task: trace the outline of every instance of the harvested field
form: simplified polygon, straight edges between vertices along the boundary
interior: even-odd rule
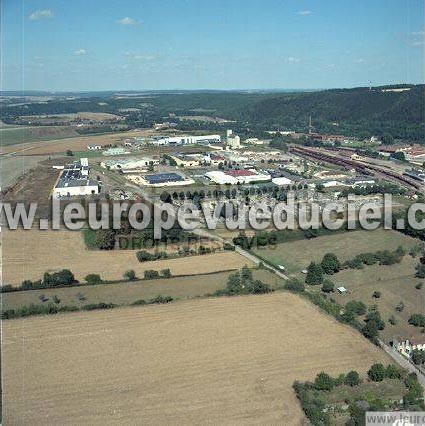
[[[115,284],[88,285],[49,289],[45,289],[4,293],[2,297],[2,310],[16,309],[24,305],[41,304],[40,296],[44,295],[44,301],[51,300],[56,295],[60,300],[59,306],[75,306],[80,307],[92,303],[111,303],[119,305],[128,305],[138,300],[148,300],[160,295],[181,299],[205,296],[225,287],[227,283],[230,272],[221,272],[217,273],[164,279],[133,281],[127,281]],[[283,287],[283,280],[267,270],[253,270],[254,279],[260,279],[274,288]],[[79,296],[84,295],[84,300]]]
[[[0,156],[0,187],[4,189],[14,184],[19,177],[26,172],[34,168],[41,162],[47,159],[49,157],[45,156]]]
[[[87,250],[84,243],[82,233],[64,230],[58,231],[41,231],[34,229],[28,231],[22,230],[4,231],[2,244],[3,256],[3,282],[18,285],[25,279],[40,279],[45,272],[54,271],[65,268],[70,269],[75,275],[77,280],[82,280],[87,274],[94,273],[100,274],[103,279],[110,280],[121,280],[125,270],[133,269],[140,278],[146,270],[161,270],[169,267],[173,275],[197,274],[232,270],[240,268],[250,261],[235,252],[225,252],[180,258],[152,261],[140,263],[136,257],[136,250],[96,251]]]
[[[25,116],[25,120],[30,120],[34,123],[35,122],[45,124],[49,124],[54,123],[58,121],[70,122],[77,119],[77,118],[86,120],[90,120],[94,122],[112,121],[121,117],[117,115],[109,113],[99,112],[80,112],[76,113],[67,113],[59,114],[41,115]]]
[[[36,425],[47,424],[268,424],[299,425],[304,419],[291,386],[294,380],[311,380],[322,369],[334,375],[354,369],[364,373],[373,362],[390,363],[385,354],[353,330],[322,314],[314,306],[292,294],[276,293],[270,295],[183,301],[168,305],[126,308],[109,311],[68,314],[6,321],[3,325],[3,394],[4,424]]]
[[[13,153],[11,152],[21,153],[25,152],[27,154],[34,155],[60,153],[64,153],[68,149],[79,151],[87,150],[87,145],[95,144],[98,145],[105,145],[119,143],[127,138],[139,136],[145,136],[153,132],[149,130],[143,131],[132,130],[132,131],[115,133],[111,134],[81,136],[76,133],[74,137],[60,138],[40,139],[40,142],[25,143],[26,139],[17,139],[14,145],[4,146],[2,150],[2,154]]]

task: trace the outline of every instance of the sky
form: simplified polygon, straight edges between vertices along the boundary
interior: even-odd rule
[[[311,89],[391,84],[424,82],[424,55],[425,43],[424,0],[92,0],[1,0],[1,88],[6,90],[89,91],[112,90],[206,89]]]

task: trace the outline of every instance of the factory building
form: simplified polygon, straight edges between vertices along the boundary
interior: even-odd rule
[[[206,145],[213,144],[217,144],[221,143],[221,139],[220,135],[211,135],[193,136],[189,136],[164,137],[153,138],[148,142],[154,145],[161,146],[175,146],[195,144]]]
[[[237,135],[233,134],[233,131],[229,129],[226,132],[226,148],[229,149],[237,149],[241,148],[240,137]]]
[[[61,171],[60,176],[52,192],[52,198],[67,198],[81,196],[86,196],[99,194],[99,186],[98,181],[88,178],[89,170],[87,158],[82,158],[80,163],[76,162],[67,166]]]
[[[162,187],[173,186],[171,187],[179,186],[183,186],[190,185],[196,182],[191,179],[186,177],[180,174],[172,172],[173,173],[161,173],[145,175],[142,176],[138,175],[131,175],[127,176],[127,179],[141,186],[158,187]]]
[[[215,183],[220,184],[247,184],[263,182],[267,182],[271,180],[270,174],[253,170],[248,170],[245,169],[241,170],[216,171],[207,172],[205,175],[206,178]]]
[[[128,157],[121,159],[115,159],[105,160],[100,163],[101,167],[111,170],[126,170],[145,169],[149,167],[150,165],[154,166],[159,164],[159,158],[149,157],[138,158],[134,157]]]

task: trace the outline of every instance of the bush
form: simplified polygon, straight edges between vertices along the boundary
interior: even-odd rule
[[[326,293],[334,292],[334,290],[335,284],[328,280],[325,280],[322,286],[321,290]]]
[[[111,309],[116,307],[117,305],[110,303],[99,302],[99,303],[88,304],[81,307],[83,308],[80,309],[86,310],[90,310],[107,309]]]
[[[174,299],[170,296],[163,296],[159,295],[154,298],[150,299],[149,303],[156,304],[163,304],[172,302]]]
[[[358,257],[354,257],[356,258],[348,260],[344,263],[344,267],[345,266],[352,269],[363,269],[363,264],[360,258]]]
[[[152,261],[167,258],[168,256],[169,255],[165,252],[160,252],[150,253],[145,250],[144,250],[137,252],[136,256],[139,261],[140,262],[148,261]]]
[[[148,303],[144,300],[142,299],[138,299],[140,300],[137,300],[131,304],[136,306],[139,305],[145,305]]]
[[[368,374],[369,379],[375,382],[379,382],[383,380],[386,376],[386,371],[384,367],[381,363],[377,363],[377,364],[372,365],[367,374]]]
[[[361,301],[349,301],[345,306],[345,311],[348,312],[352,312],[357,316],[366,314],[367,310],[367,308],[365,304]]]
[[[148,280],[151,279],[156,279],[160,278],[159,272],[154,270],[147,270],[145,271],[144,272],[144,279]]]
[[[305,289],[305,285],[302,282],[295,278],[292,278],[284,284],[284,289],[294,292],[298,293],[302,293]]]
[[[93,285],[100,284],[103,282],[99,274],[88,274],[85,278],[85,280],[88,284]]]
[[[316,376],[314,384],[315,389],[320,390],[330,391],[333,389],[334,383],[332,378],[327,374],[323,372],[321,372]]]
[[[116,240],[114,231],[109,229],[98,229],[100,230],[96,230],[96,234],[94,239],[94,243],[97,248],[103,250],[112,250],[114,249]]]
[[[425,315],[419,314],[414,314],[409,318],[408,323],[416,327],[425,327]]]
[[[359,385],[361,381],[358,372],[353,370],[354,371],[350,371],[346,376],[344,382],[344,384],[351,386],[355,386]]]
[[[374,291],[372,295],[373,298],[380,298],[381,296],[381,292],[379,291]]]
[[[423,283],[419,283],[415,285],[415,288],[419,290],[423,287]]]
[[[395,365],[389,364],[386,369],[386,377],[390,379],[397,379],[401,378],[401,374],[400,372]]]
[[[172,276],[171,270],[168,268],[166,269],[161,270],[161,276],[164,278],[171,278]]]
[[[130,281],[132,281],[136,279],[136,274],[134,270],[128,270],[123,274],[124,278]]]

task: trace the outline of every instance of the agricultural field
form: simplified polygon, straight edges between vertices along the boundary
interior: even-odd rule
[[[289,274],[297,273],[306,268],[311,261],[320,262],[324,254],[331,252],[335,253],[342,262],[362,252],[372,252],[380,250],[394,250],[400,245],[406,248],[410,248],[418,244],[419,241],[403,234],[392,230],[377,229],[373,231],[360,230],[340,233],[337,233],[308,240],[306,239],[279,244],[273,247],[260,247],[253,250],[255,254],[257,254],[275,265],[284,265]]]
[[[56,122],[61,121],[69,123],[74,120],[79,119],[89,120],[95,122],[113,121],[121,117],[117,115],[109,113],[101,112],[79,112],[77,113],[42,115],[27,116],[21,117],[21,120],[30,121],[34,123],[47,124],[53,124]]]
[[[294,380],[312,380],[321,370],[336,375],[355,369],[362,373],[374,362],[390,363],[387,355],[352,329],[323,314],[314,306],[293,294],[275,293],[266,295],[187,300],[166,305],[124,308],[108,311],[84,312],[4,321],[3,326],[3,415],[5,424],[123,424],[202,424],[207,419],[210,424],[275,424],[298,425],[305,420],[292,388]]]
[[[85,276],[91,273],[100,274],[103,280],[120,280],[126,270],[133,269],[140,278],[146,270],[160,270],[170,268],[173,275],[199,274],[234,270],[242,267],[247,263],[249,267],[249,260],[234,252],[225,252],[180,258],[151,261],[140,263],[136,257],[136,250],[119,250],[111,251],[87,250],[84,241],[82,233],[77,231],[53,230],[43,231],[34,229],[28,230],[3,231],[2,239],[3,261],[3,282],[7,284],[18,285],[25,279],[40,279],[45,272],[57,271],[64,268],[69,269],[75,274],[76,279],[82,281]]]
[[[14,184],[19,177],[23,174],[36,167],[40,162],[44,161],[49,158],[46,156],[0,156],[0,187],[4,189]]]
[[[76,306],[80,308],[85,305],[103,302],[119,305],[129,305],[138,300],[149,300],[159,295],[170,296],[174,299],[183,299],[204,296],[225,288],[230,272],[220,272],[218,273],[164,279],[129,281],[112,284],[88,285],[58,288],[54,289],[45,289],[4,293],[2,297],[2,310],[16,309],[24,305],[45,303],[52,300],[55,295],[61,300],[58,306]],[[274,289],[283,287],[283,280],[267,270],[252,270],[254,279],[259,279],[268,284]],[[39,299],[43,296],[44,303]]]
[[[15,127],[0,127],[0,139],[2,147],[2,153],[10,152],[10,146],[18,144],[21,145],[28,143],[35,143],[41,141],[48,141],[74,137],[79,135],[75,128],[68,126],[25,126]]]
[[[44,139],[40,137],[37,142],[24,138],[11,139],[9,144],[4,144],[2,151],[3,154],[12,153],[24,153],[34,155],[46,154],[63,153],[68,149],[79,151],[87,150],[87,146],[92,144],[103,145],[122,143],[127,138],[139,136],[145,136],[153,132],[149,130],[143,131],[132,130],[132,131],[98,135],[79,135],[75,130],[75,134],[62,137],[53,137]],[[52,126],[47,126],[48,129],[53,128]]]
[[[25,173],[16,178],[9,190],[4,195],[4,201],[13,202],[21,201],[26,203],[37,202],[38,206],[37,214],[47,207],[49,212],[51,204],[50,198],[51,192],[60,172],[52,167],[54,165],[63,165],[69,160],[64,157],[53,160],[45,160],[36,165]],[[6,157],[2,158],[1,162],[6,164],[6,170],[11,168],[14,164],[18,167],[20,163],[19,159],[21,159],[21,163],[23,167],[27,164],[28,160],[22,160],[21,157],[13,156],[15,157]],[[44,157],[37,157],[42,161]]]
[[[361,300],[368,306],[376,304],[382,317],[386,323],[385,328],[380,334],[386,342],[390,342],[395,336],[422,337],[421,328],[415,327],[408,324],[409,317],[415,313],[425,314],[425,286],[420,289],[414,288],[419,282],[425,281],[414,277],[414,273],[418,260],[407,255],[400,264],[381,266],[377,265],[367,266],[360,270],[356,269],[350,269],[341,271],[330,278],[337,286],[345,286],[349,293],[342,295],[335,293],[331,296],[339,303],[344,305],[350,300]],[[405,305],[401,313],[394,308],[402,301]],[[388,320],[393,315],[397,321],[395,325],[390,324]],[[378,299],[371,296],[376,291],[382,292]]]

